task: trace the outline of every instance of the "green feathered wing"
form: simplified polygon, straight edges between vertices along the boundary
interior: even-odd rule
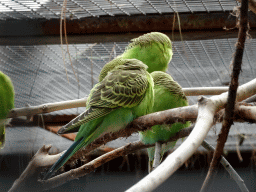
[[[169,63],[171,61],[173,53],[172,50],[172,46],[171,41],[168,36],[162,33],[158,32],[152,32],[143,35],[137,38],[131,40],[132,42],[127,47],[124,53],[108,63],[104,66],[100,73],[99,77],[99,81],[102,81],[109,71],[113,70],[116,66],[116,65],[120,64],[119,60],[124,59],[137,59],[141,61],[148,66],[148,67],[147,71],[150,73],[154,71],[166,71]]]
[[[166,73],[158,71],[151,73],[154,81],[154,98],[155,96],[154,105],[152,112],[156,112],[188,105],[188,101],[179,84],[175,81],[174,81],[172,77]],[[190,122],[185,123],[187,124],[177,123],[170,125],[156,125],[152,127],[152,129],[139,133],[141,141],[146,144],[152,144],[158,141],[166,141],[171,137],[175,135],[175,133],[184,128],[190,126]],[[149,171],[151,171],[154,159],[155,147],[147,148],[149,159]],[[161,158],[165,152],[169,150],[170,148],[174,147],[176,142],[171,142],[162,145],[161,154]]]
[[[121,55],[116,58],[105,65],[102,69],[99,76],[99,82],[103,81],[107,74],[118,67],[124,64],[126,59],[137,59],[141,61],[148,66],[147,70],[148,72],[157,71],[166,71],[166,70],[171,59],[173,54],[171,41],[168,36],[162,33],[158,32],[152,32],[143,35],[137,38],[131,40],[132,42],[127,47],[125,52]],[[69,123],[59,130],[59,134],[67,133],[76,132],[78,131],[80,126],[90,120],[89,115],[88,117],[89,110],[88,110],[81,114]],[[106,113],[102,110],[98,111],[92,108],[90,108],[91,117],[95,115],[99,117]],[[87,105],[89,104],[88,102],[91,96],[90,95],[87,101]]]
[[[99,78],[99,81],[102,81],[106,75],[116,67],[116,66],[121,64],[122,59],[133,59],[131,58],[137,59],[141,61],[148,66],[148,72],[159,71],[166,71],[169,63],[171,61],[173,53],[172,48],[171,40],[165,34],[157,32],[151,32],[131,40],[132,42],[128,46],[123,54],[119,56],[115,59],[106,64],[101,71]],[[167,129],[163,129],[162,134],[158,133],[159,134],[154,135],[154,131],[145,133],[145,138],[154,140],[150,143],[154,143],[158,140],[165,140],[170,137],[170,132],[168,127]],[[167,105],[167,108],[160,100],[162,92],[165,96],[166,91],[168,93],[168,88],[161,91],[161,86],[159,87],[160,91],[157,95],[156,99],[154,103],[156,107],[154,107],[155,110],[151,112],[166,110],[165,109],[173,108],[175,104]],[[154,154],[154,148],[148,149],[151,163],[154,157],[150,154]],[[162,146],[163,152],[167,151],[171,147],[172,143],[167,146]],[[164,125],[157,125],[152,128],[158,130],[158,127],[164,128]],[[172,99],[167,93],[167,99]],[[173,130],[175,130],[176,125],[173,125]],[[183,106],[182,102],[179,106]],[[147,137],[146,134],[150,134]],[[161,82],[160,80],[156,82]],[[176,82],[172,80],[172,82]],[[169,87],[165,85],[165,83],[164,86]],[[154,90],[158,90],[158,88]],[[164,133],[167,132],[167,134]]]
[[[74,143],[52,167],[46,175],[45,179],[49,177],[54,171],[59,169],[73,154],[81,148],[86,146],[89,144],[101,135],[107,132],[114,132],[124,128],[137,117],[147,114],[148,112],[152,110],[154,97],[153,88],[154,84],[151,75],[146,71],[147,66],[140,61],[135,59],[122,60],[123,63],[112,70],[100,83],[96,84],[91,91],[87,101],[87,109],[84,113],[73,120],[68,124],[60,129],[57,133],[64,134],[79,129]]]
[[[9,77],[0,71],[0,148],[2,148],[4,147],[5,139],[5,124],[8,123],[9,119],[8,121],[7,116],[9,112],[13,107],[14,109],[14,90],[13,85]]]
[[[148,72],[157,71],[166,71],[169,63],[172,57],[172,47],[170,39],[164,34],[157,32],[153,32],[141,36],[132,40],[132,43],[129,44],[124,53],[105,65],[101,71],[99,78],[99,83],[92,90],[87,101],[87,110],[58,131],[59,134],[75,132],[79,131],[75,140],[76,141],[63,156],[62,160],[57,162],[53,169],[52,167],[45,178],[60,167],[80,148],[87,145],[104,132],[118,130],[124,127],[135,118],[149,113],[149,109],[153,104],[153,81],[150,76],[147,75],[148,86],[146,91],[144,90],[144,96],[140,101],[134,95],[140,94],[141,93],[131,88],[136,85],[140,87],[147,84],[144,80],[140,82],[136,81],[131,81],[126,86],[130,88],[133,96],[131,102],[138,102],[137,106],[125,106],[126,99],[127,89],[122,86],[115,90],[110,91],[108,90],[99,92],[98,90],[102,88],[102,84],[106,83],[106,78],[110,75],[111,77],[116,70],[122,71],[127,69],[122,67],[127,60],[132,59],[138,59],[148,66],[147,70]],[[97,106],[96,101],[101,105],[110,105],[103,107]],[[110,101],[111,104],[116,104],[116,107],[106,103],[106,101]],[[107,96],[109,92],[114,93]],[[119,102],[125,105],[118,105]],[[125,73],[123,77],[127,76]],[[100,98],[100,102],[97,98]]]
[[[141,61],[148,66],[147,70],[148,72],[157,71],[166,71],[166,70],[171,59],[173,54],[171,41],[168,36],[162,33],[156,32],[152,32],[143,35],[137,38],[131,40],[132,42],[127,47],[124,53],[111,61],[104,66],[101,71],[99,77],[99,82],[103,81],[107,74],[113,70],[117,67],[124,64],[126,59],[136,59]],[[86,121],[84,117],[87,116],[88,111],[86,111],[73,120],[59,131],[59,134],[67,133],[76,132],[78,131],[80,126]],[[98,112],[99,111],[94,111],[95,115],[103,115],[106,114],[102,111]],[[76,124],[77,121],[81,122]],[[83,119],[83,121],[79,120]],[[65,130],[65,132],[62,131]],[[88,101],[87,104],[88,106]]]

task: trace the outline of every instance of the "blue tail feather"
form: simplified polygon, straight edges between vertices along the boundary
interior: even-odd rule
[[[45,180],[51,177],[54,172],[56,171],[66,163],[71,156],[70,156],[71,154],[74,150],[81,142],[83,139],[83,137],[82,137],[77,141],[75,141],[65,153],[59,158],[57,162],[55,162],[55,163],[45,175],[43,179],[44,180]]]

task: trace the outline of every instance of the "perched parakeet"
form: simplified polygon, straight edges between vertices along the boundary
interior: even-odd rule
[[[166,70],[171,59],[173,54],[171,41],[168,36],[162,33],[158,32],[152,32],[143,35],[137,38],[131,40],[132,42],[127,47],[125,52],[121,55],[106,64],[102,69],[99,76],[99,83],[105,78],[107,74],[118,66],[126,62],[122,61],[122,59],[137,59],[141,61],[148,66],[147,70],[148,72],[157,71],[166,71]],[[59,131],[59,134],[76,132],[80,129],[78,125],[76,128],[72,127],[68,129],[66,127],[65,132]],[[76,119],[82,119],[79,115]],[[65,126],[68,127],[72,122],[69,123]]]
[[[9,112],[13,107],[14,109],[14,88],[12,83],[9,77],[0,71],[0,148],[2,148],[4,147],[5,139],[5,124],[7,124],[8,123],[10,119],[7,119],[7,116]]]
[[[78,128],[79,128],[75,141],[71,146],[50,169],[43,179],[46,179],[53,174],[52,173],[60,168],[74,154],[81,148],[86,146],[104,133],[109,132],[114,132],[124,128],[137,117],[142,116],[148,113],[152,110],[154,97],[153,80],[151,76],[147,71],[147,66],[140,61],[135,59],[119,59],[121,60],[116,60],[117,64],[115,68],[110,72],[107,75],[103,80],[94,86],[87,100],[86,111],[73,120],[58,131],[60,134],[72,132]]]
[[[184,106],[188,106],[188,101],[185,95],[182,90],[182,88],[169,74],[159,71],[151,73],[154,83],[154,105],[151,113],[165,110]],[[156,125],[152,127],[152,129],[139,133],[141,141],[146,144],[152,144],[158,141],[167,141],[170,137],[174,136],[176,132],[177,132],[183,128],[190,126],[190,121],[185,124],[179,123],[175,123],[171,125]],[[152,169],[153,161],[154,159],[155,147],[147,148],[149,159],[149,173]],[[166,151],[175,146],[176,140],[175,142],[171,142],[162,145],[161,152],[161,159]]]
[[[150,73],[154,71],[166,71],[169,63],[172,58],[173,53],[172,50],[172,46],[171,41],[168,36],[162,33],[158,32],[152,32],[143,35],[137,38],[131,40],[132,42],[127,47],[125,51],[122,55],[120,55],[115,59],[106,64],[102,69],[99,76],[99,81],[102,81],[109,71],[113,70],[116,66],[116,64],[115,60],[120,58],[125,59],[137,59],[141,61],[148,66],[148,67],[147,71]]]

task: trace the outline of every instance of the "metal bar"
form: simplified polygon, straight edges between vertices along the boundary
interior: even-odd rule
[[[70,35],[74,35],[102,33],[127,33],[155,31],[172,31],[173,24],[174,20],[174,14],[152,14],[144,16],[142,15],[132,16],[128,16],[102,17],[98,18],[94,17],[90,17],[78,20],[74,19],[67,20],[67,33]],[[230,16],[230,14],[225,12],[217,12],[219,13],[214,13],[180,14],[180,26],[183,32],[185,31],[198,30],[204,30],[209,31],[216,30],[223,31],[223,27],[230,28],[234,28],[236,25],[236,17]],[[14,21],[16,20],[2,21],[0,23],[1,28],[5,27],[5,29],[0,31],[0,36],[25,36],[23,32],[24,30],[28,35],[32,35],[29,33],[34,33],[34,29],[33,30],[25,28],[22,26],[30,24],[30,27],[33,27],[38,30],[37,35],[59,35],[59,31],[60,25],[59,19],[53,19],[49,20],[41,19],[35,20],[24,20]],[[256,28],[256,15],[252,13],[250,15],[250,28]],[[175,22],[174,30],[177,31],[179,30],[179,24]],[[12,30],[15,28],[19,28],[19,30]]]
[[[143,33],[132,33],[110,34],[97,34],[93,35],[91,34],[85,35],[87,34],[81,35],[68,35],[68,40],[69,44],[78,44],[95,43],[118,42],[127,42],[134,38],[146,33],[147,31]],[[51,36],[29,36],[21,37],[23,36],[15,37],[0,37],[0,46],[2,45],[6,46],[7,45],[37,45],[56,44],[60,44],[60,37],[55,35]],[[190,32],[182,32],[182,36],[184,41],[191,40],[197,40],[216,39],[220,39],[237,38],[237,31],[194,31]],[[181,41],[179,32],[174,33],[174,41]],[[250,34],[254,39],[256,36],[256,30],[250,30]],[[163,31],[167,35],[172,39],[172,33]]]
[[[75,43],[81,44],[84,43],[111,42],[120,42],[129,41],[130,39],[142,34],[153,31],[160,31],[171,35],[174,18],[173,19],[173,14],[155,15],[126,16],[104,17],[97,18],[93,17],[77,20],[67,20],[67,32],[70,44]],[[47,20],[43,19],[39,19],[35,20],[24,20],[14,21],[16,20],[1,21],[0,26],[2,30],[0,32],[0,45],[28,45],[51,44],[59,44],[60,23],[58,19]],[[182,30],[183,40],[216,39],[237,37],[237,30],[224,30],[223,27],[232,28],[236,25],[236,18],[232,16],[228,13],[219,12],[215,13],[180,14],[180,25]],[[252,13],[250,16],[250,25],[251,29],[250,33],[252,37],[255,35],[254,29],[256,28],[256,15]],[[174,29],[174,41],[179,40],[180,36],[178,32],[178,24],[176,21]]]

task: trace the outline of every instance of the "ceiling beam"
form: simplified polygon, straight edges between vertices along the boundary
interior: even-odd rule
[[[214,13],[179,14],[180,22],[180,26],[178,23],[177,14],[174,18],[174,14],[152,15],[102,17],[96,18],[87,18],[76,20],[68,19],[66,26],[69,44],[74,44],[108,42],[116,42],[127,41],[144,33],[155,31],[160,31],[169,35],[173,41],[177,41],[181,40],[179,29],[179,25],[182,32],[182,40],[214,39],[229,38],[237,37],[236,22],[236,17],[232,16],[227,12],[217,12]],[[60,44],[60,22],[57,18],[50,20],[9,20],[0,22],[1,31],[0,32],[0,45],[31,45],[54,44]],[[251,13],[249,16],[250,25],[251,29],[256,29],[256,15]],[[251,36],[255,36],[255,31],[251,30]],[[172,33],[173,25],[174,21],[174,32]],[[230,30],[224,30],[225,27]]]

